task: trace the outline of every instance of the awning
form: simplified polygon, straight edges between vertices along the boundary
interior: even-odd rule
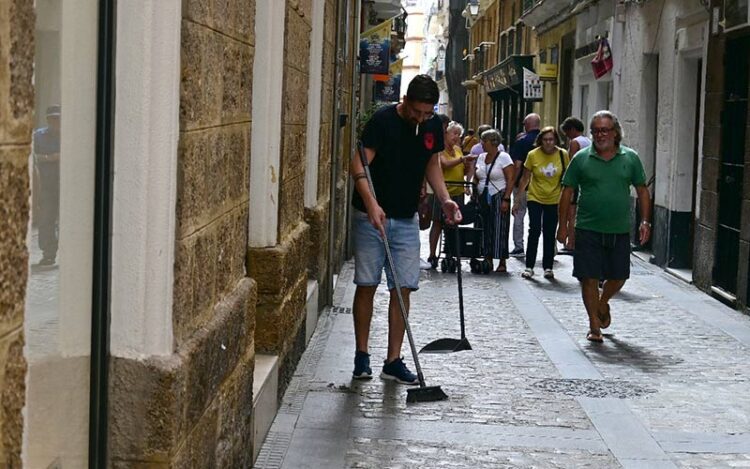
[[[507,58],[495,66],[483,72],[484,81],[484,85],[488,95],[494,99],[498,99],[509,93],[513,93],[522,95],[523,91],[523,67],[533,71],[533,55],[512,55]]]

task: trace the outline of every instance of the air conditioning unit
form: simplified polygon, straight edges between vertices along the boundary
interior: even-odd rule
[[[750,9],[748,6],[748,0],[724,0],[724,16],[723,26],[725,31],[728,31],[750,25]]]

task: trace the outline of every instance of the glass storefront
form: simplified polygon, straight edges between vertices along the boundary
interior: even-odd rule
[[[97,47],[98,3],[94,0],[36,0],[35,57],[34,63],[35,115],[32,153],[30,159],[32,205],[31,224],[27,241],[30,263],[25,316],[25,355],[28,361],[23,456],[24,466],[32,468],[78,468],[88,466],[90,376],[93,232],[96,154]]]

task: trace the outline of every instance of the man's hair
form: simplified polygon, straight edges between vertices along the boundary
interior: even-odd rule
[[[594,120],[602,118],[607,118],[611,120],[613,124],[613,127],[616,133],[615,138],[615,144],[618,146],[624,137],[623,131],[618,119],[615,114],[608,110],[602,110],[595,113],[591,118],[589,128],[593,130]]]
[[[494,129],[490,129],[483,132],[479,138],[483,141],[487,141],[494,146],[498,146],[502,143],[502,139],[500,133]]]
[[[475,132],[474,129],[469,128],[469,129],[466,130],[466,134],[469,135],[474,135]]]
[[[406,95],[408,100],[432,104],[437,104],[439,100],[439,90],[435,81],[428,75],[423,74],[415,76],[409,84]]]
[[[450,117],[445,114],[439,113],[441,114],[437,114],[437,115],[440,120],[443,127],[446,127],[451,121]]]
[[[481,139],[481,136],[485,131],[493,129],[491,128],[493,127],[487,124],[481,124],[478,128],[478,134],[480,137]]]
[[[579,119],[575,117],[567,117],[563,122],[561,126],[562,131],[565,132],[571,129],[574,129],[581,133],[584,132],[584,126],[583,122]]]
[[[543,138],[545,134],[552,133],[555,139],[555,145],[558,146],[561,144],[561,140],[557,131],[554,126],[549,126],[542,128],[536,138],[535,143],[536,147],[541,147]]]

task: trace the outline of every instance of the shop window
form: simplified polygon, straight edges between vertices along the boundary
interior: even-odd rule
[[[31,224],[27,240],[30,267],[27,287],[24,329],[26,340],[24,352],[28,362],[23,454],[24,468],[88,467],[88,428],[89,422],[93,230],[95,166],[97,30],[98,19],[97,2],[37,0],[35,4],[36,13],[34,70],[35,114],[32,151],[30,156],[32,205]]]

